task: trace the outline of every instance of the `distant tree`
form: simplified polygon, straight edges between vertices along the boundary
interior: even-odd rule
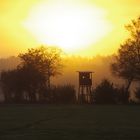
[[[30,49],[29,48],[27,53],[20,54],[19,56],[21,59],[21,64],[18,66],[21,68],[27,68],[27,69],[31,67],[35,69],[44,75],[44,77],[46,81],[46,86],[49,87],[50,87],[51,81],[51,77],[55,76],[59,74],[61,74],[62,65],[61,60],[61,50],[57,48],[53,47],[47,47],[41,46],[41,47],[34,49],[35,48]]]
[[[20,75],[18,76],[20,76],[19,79],[20,77],[19,81],[21,89],[24,93],[25,91],[28,97],[28,100],[31,102],[36,102],[37,100],[37,94],[38,92],[40,96],[39,97],[43,94],[42,93],[41,90],[45,87],[45,83],[46,81],[44,75],[36,69],[31,65],[27,67],[18,68],[17,70],[18,70]]]
[[[14,70],[10,70],[8,71],[3,71],[1,74],[1,84],[5,99],[5,102],[13,102],[17,101],[21,102],[23,98],[22,97],[21,83],[20,76],[21,76],[19,72],[20,71]]]
[[[140,17],[136,20],[132,20],[131,24],[127,25],[126,28],[130,33],[130,38],[128,39],[121,45],[119,50],[118,51],[118,55],[116,57],[116,62],[114,62],[111,66],[112,71],[114,75],[124,78],[127,82],[126,88],[125,89],[127,93],[131,84],[134,80],[140,80]]]
[[[109,80],[105,79],[95,88],[94,93],[94,97],[95,103],[104,104],[112,104],[116,102],[116,90],[113,86],[113,82],[112,84]]]
[[[11,102],[12,100],[12,93],[11,95],[12,91],[12,87],[13,88],[11,84],[11,82],[12,84],[11,79],[13,79],[13,77],[11,77],[12,72],[8,72],[7,70],[7,72],[3,71],[1,73],[1,78],[0,83],[1,81],[1,87],[3,91],[4,95],[4,98],[5,102]]]
[[[76,99],[76,93],[75,89],[73,85],[69,85],[70,84],[66,85],[56,86],[51,87],[51,91],[48,95],[47,93],[47,97],[50,102],[50,103],[54,103],[67,104],[71,104],[75,103]]]
[[[33,49],[29,49],[27,53],[21,54],[18,56],[21,58],[21,62],[17,67],[16,69],[7,71],[1,73],[1,83],[3,91],[4,91],[5,99],[7,101],[14,100],[12,101],[20,102],[25,99],[24,93],[26,93],[26,100],[33,102],[37,101],[37,93],[39,96],[39,100],[44,100],[45,96],[45,92],[50,88],[50,78],[55,75],[60,74],[62,66],[61,63],[61,59],[60,55],[61,51],[59,49],[55,48],[51,48],[39,47],[41,48]]]
[[[5,101],[8,102],[22,102],[27,99],[24,98],[24,93],[25,91],[28,97],[28,101],[33,102],[37,101],[36,100],[36,93],[40,91],[41,87],[42,88],[44,87],[42,86],[45,82],[43,75],[36,70],[28,67],[28,69],[23,68],[21,69],[17,68],[17,69],[7,71],[3,71],[1,74],[1,83],[3,92],[5,97]]]

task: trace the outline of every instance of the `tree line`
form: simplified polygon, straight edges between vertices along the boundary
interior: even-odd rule
[[[71,85],[65,85],[61,87],[59,87],[51,86],[51,78],[54,76],[61,74],[62,65],[61,62],[61,52],[58,48],[46,47],[41,46],[41,47],[34,49],[29,49],[27,53],[19,54],[19,57],[21,60],[20,64],[15,69],[1,72],[1,86],[4,94],[5,102],[32,102],[36,102],[38,101],[40,102],[47,101],[49,97],[50,99],[49,103],[56,99],[54,99],[54,93],[57,97],[56,93],[57,95],[56,88],[57,90],[58,91],[62,91],[62,95],[63,94],[63,90],[69,89],[71,90],[72,88],[72,93],[73,95],[74,91]],[[69,95],[69,92],[65,94]],[[71,98],[70,95],[69,98]],[[51,95],[49,94],[52,93]]]
[[[60,75],[62,72],[63,67],[62,62],[62,58],[61,56],[62,52],[60,49],[53,47],[48,47],[40,46],[42,47],[29,49],[26,53],[19,54],[20,63],[15,69],[1,72],[0,80],[0,84],[4,94],[5,102],[14,102],[18,103],[25,102],[34,103],[38,102],[45,103],[76,103],[76,91],[73,85],[69,85],[55,86],[51,82],[51,78],[55,76]],[[124,43],[120,45],[120,47],[116,56],[115,62],[110,66],[111,70],[114,75],[122,78],[126,81],[126,85],[121,87],[115,87],[113,83],[106,79],[105,79],[93,90],[91,95],[92,103],[125,103],[129,103],[130,92],[129,90],[131,85],[133,81],[140,82],[140,17],[135,20],[133,20],[130,24],[125,27],[130,32],[130,36]],[[140,99],[140,87],[135,92],[136,97]]]

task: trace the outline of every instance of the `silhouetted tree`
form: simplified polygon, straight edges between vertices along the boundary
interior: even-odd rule
[[[20,76],[19,83],[20,81],[20,86],[23,92],[27,92],[26,93],[28,97],[28,100],[31,102],[36,102],[37,100],[37,94],[38,92],[40,96],[42,94],[41,90],[45,87],[45,81],[46,83],[44,75],[36,69],[31,65],[27,67],[23,67],[18,69],[20,72]]]
[[[1,81],[3,92],[4,90],[5,100],[8,101],[13,100],[17,102],[22,102],[20,101],[24,100],[25,96],[24,94],[26,93],[26,100],[33,102],[37,101],[37,93],[39,96],[39,100],[45,100],[45,93],[50,86],[50,78],[60,73],[61,67],[61,65],[60,50],[55,48],[51,48],[39,47],[41,48],[33,49],[29,49],[27,53],[21,54],[18,56],[21,58],[21,62],[17,67],[17,68],[13,70],[7,71],[1,73]]]
[[[19,56],[21,59],[21,64],[18,66],[21,68],[25,67],[26,68],[31,67],[35,69],[44,75],[46,82],[46,86],[49,87],[50,87],[50,81],[51,77],[55,76],[59,74],[61,74],[62,65],[61,62],[61,50],[57,48],[51,47],[45,47],[41,46],[41,47],[34,49],[35,48],[29,49],[27,53],[20,54]]]
[[[30,69],[28,66],[28,69],[23,68],[21,69],[18,68],[14,70],[4,71],[1,74],[1,81],[2,89],[4,93],[6,103],[7,102],[12,102],[10,101],[17,102],[21,102],[25,100],[24,95],[24,93],[25,91],[28,97],[28,100],[31,102],[35,102],[36,100],[36,93],[40,91],[40,88],[44,87],[42,86],[45,82],[45,79],[43,75],[36,70],[30,67]]]
[[[113,86],[113,82],[112,84],[109,80],[105,79],[95,88],[94,93],[94,97],[95,103],[104,104],[112,104],[116,102],[116,90]]]
[[[12,99],[12,93],[11,95],[12,91],[11,80],[12,78],[10,74],[11,72],[10,73],[3,71],[1,73],[1,87],[3,91],[4,95],[5,102],[10,102]]]
[[[118,55],[116,57],[116,62],[111,65],[112,72],[117,76],[124,78],[127,82],[126,91],[127,93],[131,84],[134,80],[140,80],[140,17],[136,20],[132,20],[132,23],[127,26],[126,27],[128,31],[130,31],[131,36],[130,37],[125,43],[121,45],[120,49],[118,51]]]
[[[10,70],[8,71],[3,71],[1,74],[1,82],[3,93],[4,93],[5,101],[8,102],[18,101],[21,102],[22,98],[23,100],[22,95],[23,95],[22,93],[21,84],[20,75],[19,71],[15,70]]]
[[[44,47],[42,46],[36,49],[29,49],[27,53],[21,54],[19,56],[21,59],[21,63],[19,66],[20,69],[24,69],[27,70],[27,73],[32,80],[33,81],[29,80],[30,82],[31,83],[26,86],[29,87],[28,85],[35,84],[31,86],[30,87],[30,94],[33,95],[34,95],[35,91],[33,90],[37,89],[33,87],[36,87],[37,81],[39,82],[38,78],[36,79],[35,80],[33,74],[32,76],[32,71],[37,71],[40,76],[42,80],[41,84],[39,85],[40,87],[38,90],[39,96],[39,100],[41,100],[43,101],[45,97],[45,92],[47,92],[50,87],[51,82],[50,84],[51,77],[55,76],[59,74],[61,74],[62,65],[61,62],[61,50],[57,48],[51,47]],[[37,76],[36,74],[35,78]],[[27,82],[28,84],[28,79]],[[33,82],[36,81],[35,83]]]

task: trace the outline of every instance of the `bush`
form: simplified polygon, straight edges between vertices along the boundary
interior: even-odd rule
[[[96,89],[94,91],[94,97],[95,103],[104,104],[114,104],[116,101],[116,88],[114,88],[113,83],[112,84],[109,80],[105,79],[96,87]]]
[[[75,103],[76,99],[76,92],[74,86],[70,85],[63,85],[61,86],[55,86],[50,89],[50,92],[48,92],[47,97],[48,102],[51,103],[57,103],[64,104]]]

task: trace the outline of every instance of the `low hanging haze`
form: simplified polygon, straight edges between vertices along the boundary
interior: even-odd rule
[[[67,54],[71,54],[84,56],[105,55],[115,54],[120,44],[125,40],[128,35],[127,31],[125,30],[124,25],[128,24],[133,19],[137,18],[140,13],[140,0],[0,0],[0,57],[5,57],[18,54],[24,52],[29,48],[37,47],[41,45],[56,46],[61,48]]]

